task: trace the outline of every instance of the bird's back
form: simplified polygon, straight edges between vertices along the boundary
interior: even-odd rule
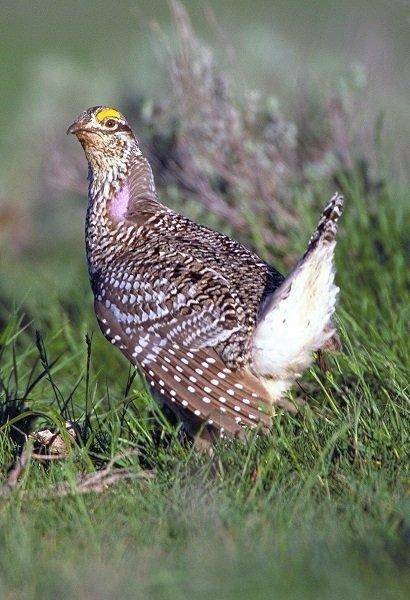
[[[139,281],[157,288],[166,296],[179,287],[187,298],[194,299],[196,288],[202,295],[212,291],[198,285],[205,274],[211,271],[223,282],[236,302],[234,318],[240,320],[241,328],[230,335],[228,339],[215,346],[229,367],[236,367],[246,361],[249,353],[249,340],[257,322],[259,312],[265,300],[284,280],[282,275],[243,245],[218,232],[197,224],[188,218],[169,209],[158,202],[146,213],[140,210],[137,215],[131,212],[118,230],[114,229],[111,235],[112,252],[106,261],[102,262],[93,277],[95,292],[100,296],[102,285],[106,289],[111,287],[117,296],[131,284],[124,279],[134,277],[133,286]],[[92,252],[99,253],[101,241],[89,245],[89,259],[92,263]],[[180,310],[185,309],[181,300]]]

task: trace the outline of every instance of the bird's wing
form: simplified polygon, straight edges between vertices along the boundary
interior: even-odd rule
[[[190,256],[179,252],[170,252],[158,256],[153,260],[159,269],[157,273],[147,270],[151,277],[129,271],[116,288],[116,282],[106,288],[105,295],[96,300],[95,309],[102,331],[127,357],[131,362],[141,368],[151,385],[170,402],[190,411],[196,416],[218,428],[234,434],[239,433],[243,425],[251,427],[260,424],[266,428],[270,426],[271,407],[267,391],[254,375],[244,369],[229,370],[214,347],[228,338],[241,327],[244,319],[243,311],[229,290],[227,282],[221,275]]]

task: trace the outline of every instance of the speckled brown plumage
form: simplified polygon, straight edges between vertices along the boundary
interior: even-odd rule
[[[89,202],[86,221],[86,249],[91,283],[95,299],[95,309],[103,334],[134,364],[140,367],[150,384],[167,405],[175,408],[178,414],[231,434],[242,433],[242,426],[269,428],[272,411],[272,399],[263,379],[259,378],[253,364],[252,339],[259,320],[284,282],[283,276],[243,246],[219,233],[198,225],[160,203],[157,196],[151,169],[125,119],[117,110],[106,107],[95,107],[83,113],[69,129],[80,139],[89,162]]]

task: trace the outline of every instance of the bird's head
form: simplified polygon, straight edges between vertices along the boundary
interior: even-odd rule
[[[82,145],[91,168],[107,168],[118,165],[127,160],[132,152],[140,153],[137,141],[125,117],[117,109],[106,106],[97,106],[88,109],[81,113],[69,127],[67,132],[76,135]]]

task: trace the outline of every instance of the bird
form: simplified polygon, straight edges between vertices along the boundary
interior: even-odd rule
[[[148,387],[164,409],[172,412],[190,436],[211,443],[220,437],[245,439],[248,431],[258,429],[262,434],[270,431],[278,406],[295,412],[295,404],[286,398],[288,390],[312,363],[315,353],[326,347],[337,334],[333,321],[339,289],[335,283],[334,255],[338,222],[343,209],[343,197],[336,192],[326,206],[303,255],[286,277],[243,245],[218,232],[196,223],[160,202],[151,168],[128,121],[119,110],[110,106],[96,106],[83,111],[68,128],[67,133],[76,135],[82,146],[88,163],[88,201],[85,231],[86,254],[96,316],[102,333],[144,376]]]

